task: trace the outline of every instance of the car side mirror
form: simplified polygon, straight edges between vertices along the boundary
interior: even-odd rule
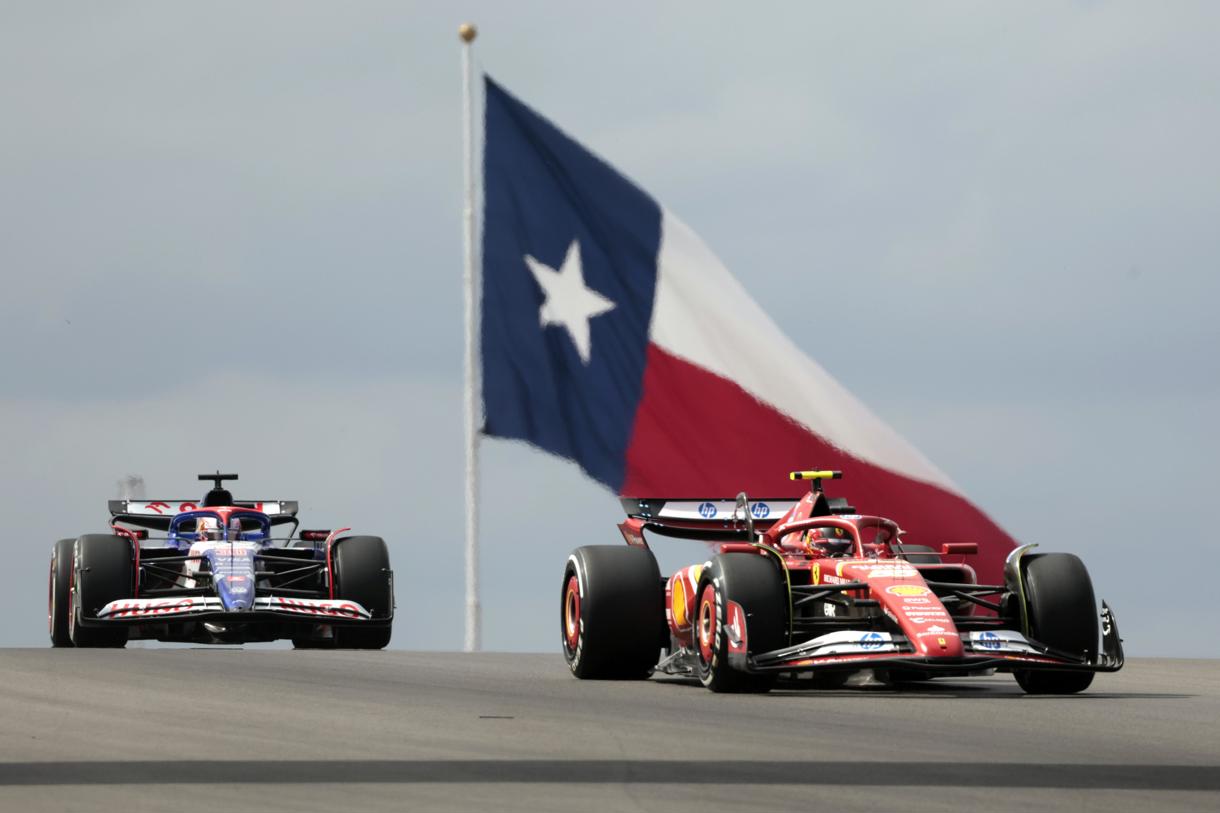
[[[978,553],[978,547],[977,543],[943,543],[941,550],[941,555],[970,555]]]

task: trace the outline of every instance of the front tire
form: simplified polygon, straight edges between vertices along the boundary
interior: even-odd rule
[[[561,597],[561,640],[565,659],[573,675],[581,679],[646,679],[658,661],[665,631],[664,588],[656,558],[645,548],[612,546],[585,546],[574,551],[565,567]]]
[[[1089,575],[1082,561],[1073,554],[1052,553],[1028,556],[1022,563],[1024,567],[1023,583],[1026,597],[1030,634],[1036,640],[1063,653],[1083,658],[1089,655],[1096,657],[1098,651],[1099,625],[1094,592]],[[1081,692],[1091,684],[1095,673],[1058,671],[1021,670],[1014,673],[1017,682],[1024,691],[1031,694],[1069,694]]]
[[[787,637],[789,596],[783,575],[778,566],[766,556],[750,553],[729,553],[716,556],[704,570],[697,595],[694,634],[697,657],[697,673],[701,684],[715,692],[768,692],[778,677],[774,674],[752,674],[736,668],[729,661],[729,603],[739,604],[744,616],[746,644],[750,653],[763,653],[783,647]]]
[[[333,577],[335,581],[335,597],[360,603],[376,619],[392,619],[394,602],[391,571],[387,546],[382,538],[373,536],[342,537],[334,543],[332,550]],[[317,641],[318,647],[302,646],[297,648],[384,649],[391,640],[392,622],[369,621],[359,625],[347,626],[335,626],[333,644]]]
[[[94,617],[104,606],[112,601],[132,597],[133,591],[134,563],[132,553],[132,542],[126,538],[108,534],[88,534],[75,539],[73,581],[69,635],[75,647],[106,648],[122,648],[127,644],[128,632],[126,627],[118,625],[100,627],[82,626],[81,622],[84,617]]]
[[[53,648],[73,647],[70,633],[72,608],[71,593],[73,570],[73,551],[75,540],[69,538],[57,541],[54,546],[50,564],[48,599],[48,620],[50,637]]]

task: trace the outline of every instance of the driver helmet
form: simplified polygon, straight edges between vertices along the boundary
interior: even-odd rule
[[[212,517],[198,517],[196,523],[196,529],[195,533],[197,541],[218,541],[223,539],[223,533],[216,519]]]
[[[242,539],[242,521],[238,518],[235,517],[230,519],[229,524],[229,531],[228,538],[231,543]]]
[[[839,527],[817,527],[807,531],[802,541],[807,549],[812,553],[823,555],[835,556],[848,555],[852,547],[852,539],[849,531]]]

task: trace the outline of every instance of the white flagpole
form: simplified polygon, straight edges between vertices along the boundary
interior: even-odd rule
[[[465,202],[463,216],[465,320],[464,409],[466,441],[465,478],[466,527],[465,550],[465,573],[466,607],[464,652],[475,652],[481,650],[481,609],[479,599],[478,474],[478,452],[481,405],[478,389],[478,298],[479,282],[475,252],[475,155],[473,97],[472,44],[478,33],[473,23],[464,23],[458,28],[462,44],[464,180]]]

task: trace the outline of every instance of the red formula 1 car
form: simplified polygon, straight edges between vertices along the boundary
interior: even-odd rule
[[[297,648],[383,649],[390,641],[394,607],[393,580],[386,544],[380,537],[343,534],[350,529],[299,531],[296,501],[237,501],[222,484],[237,474],[199,475],[199,479],[215,481],[202,500],[110,501],[111,532],[58,540],[52,551],[49,581],[48,621],[53,647],[123,647],[129,639],[231,644],[290,638]],[[286,525],[292,526],[287,533],[274,530]]]
[[[890,519],[859,514],[843,499],[828,499],[820,481],[840,478],[840,471],[792,472],[791,479],[812,481],[811,491],[799,500],[697,500],[623,499],[628,518],[619,527],[629,546],[586,546],[573,551],[564,573],[561,612],[562,647],[571,671],[579,678],[644,678],[653,673],[690,675],[715,692],[768,691],[780,674],[813,673],[815,686],[841,686],[852,672],[868,669],[893,682],[1010,671],[1028,693],[1075,693],[1089,687],[1095,673],[1118,671],[1125,661],[1114,615],[1103,601],[1099,618],[1090,577],[1079,557],[1063,553],[1032,553],[1033,544],[1015,549],[1006,560],[1004,585],[979,585],[970,565],[945,560],[977,553],[975,544],[945,544],[941,550],[901,543],[902,530]],[[683,568],[665,580],[643,536],[645,531],[712,542],[714,554],[707,562]]]

